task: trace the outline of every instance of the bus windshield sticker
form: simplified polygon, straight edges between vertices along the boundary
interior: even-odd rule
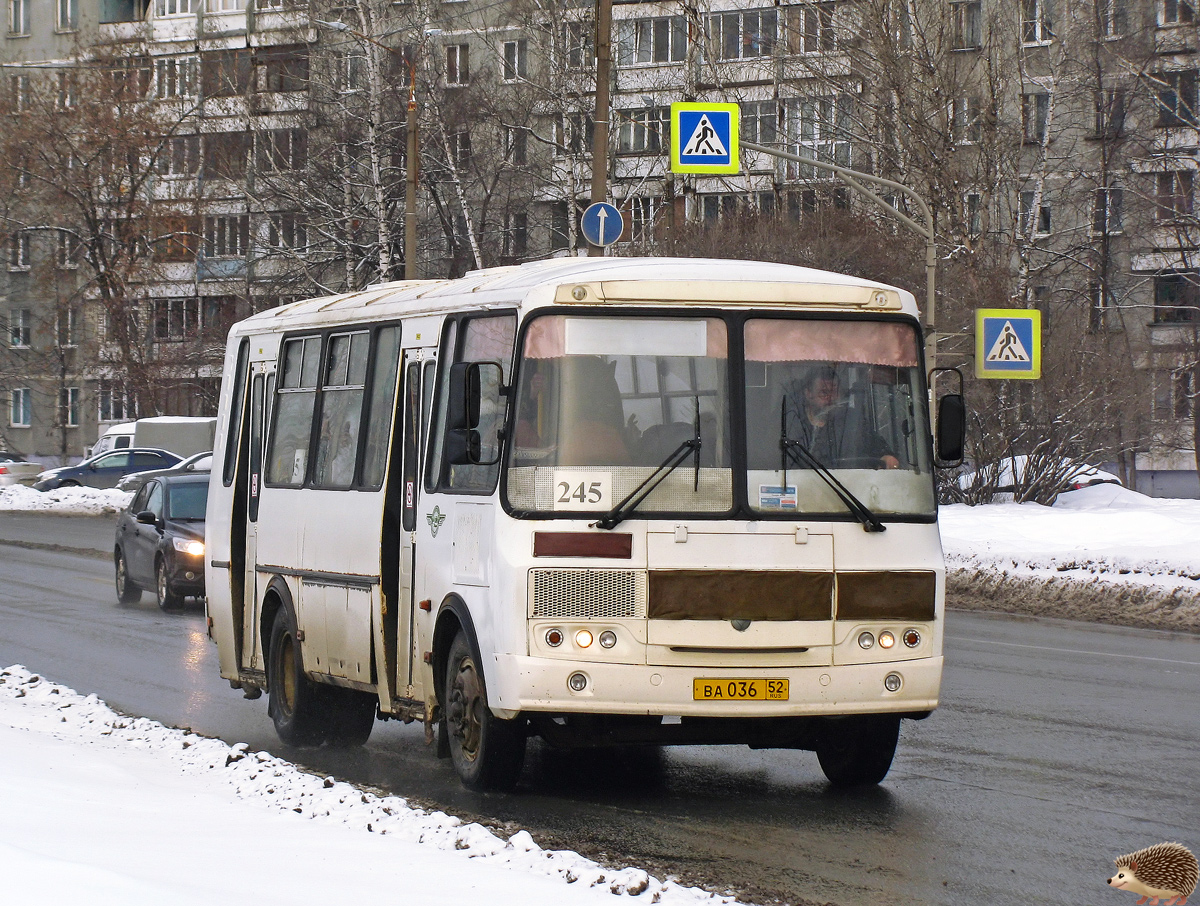
[[[567,470],[554,470],[554,510],[606,510],[611,507],[612,489],[612,474],[607,472],[592,473]]]
[[[797,487],[789,484],[786,488],[781,486],[760,485],[759,490],[760,509],[797,509]]]

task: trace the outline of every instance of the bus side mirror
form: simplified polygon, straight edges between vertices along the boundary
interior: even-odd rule
[[[449,376],[449,402],[447,419],[446,450],[447,461],[454,465],[495,465],[500,459],[497,440],[499,424],[503,415],[499,390],[502,386],[502,370],[497,362],[466,362],[451,365]],[[496,451],[496,456],[484,459],[485,437],[480,428],[483,414],[485,387],[489,396],[487,410],[492,417],[488,431],[488,447]]]
[[[937,458],[945,465],[958,465],[962,463],[965,440],[966,418],[965,398],[960,394],[947,394],[939,399],[936,445]]]

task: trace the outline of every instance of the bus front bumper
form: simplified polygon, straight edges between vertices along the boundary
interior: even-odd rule
[[[834,667],[722,669],[703,667],[669,667],[588,662],[584,663],[511,655],[498,655],[494,677],[488,677],[491,704],[500,717],[512,717],[518,712],[536,712],[717,717],[775,717],[928,712],[937,707],[943,664],[943,657]],[[725,681],[751,679],[788,680],[787,701],[735,700],[695,700],[694,679]],[[900,677],[900,689],[892,693],[885,686],[885,679],[893,673]],[[587,679],[582,691],[574,691],[568,682],[575,673]]]

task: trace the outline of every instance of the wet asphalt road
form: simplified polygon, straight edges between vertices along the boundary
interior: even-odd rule
[[[562,755],[536,745],[516,795],[479,795],[461,789],[450,769],[426,748],[421,727],[379,723],[369,746],[355,753],[289,750],[274,739],[263,700],[246,701],[217,676],[215,647],[206,637],[200,608],[164,615],[148,596],[138,605],[117,605],[107,550],[114,520],[2,513],[0,517],[0,665],[19,663],[84,692],[94,692],[121,710],[268,750],[344,779],[378,787],[463,816],[528,827],[545,847],[567,847],[616,863],[633,862],[717,890],[732,890],[759,902],[859,904],[1036,904],[1133,902],[1104,884],[1116,855],[1172,839],[1200,852],[1200,637],[954,612],[948,618],[943,707],[924,723],[904,722],[898,757],[887,780],[878,788],[847,794],[830,791],[812,753],[721,747],[596,756]]]

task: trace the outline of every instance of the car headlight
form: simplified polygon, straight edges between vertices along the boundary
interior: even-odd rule
[[[172,539],[173,545],[175,550],[182,553],[194,556],[202,556],[204,553],[204,543],[200,541],[176,537]]]

